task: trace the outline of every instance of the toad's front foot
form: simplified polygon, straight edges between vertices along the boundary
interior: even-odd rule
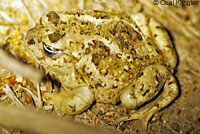
[[[94,97],[93,93],[89,90],[87,86],[82,86],[84,87],[80,87],[73,89],[60,89],[62,90],[58,93],[46,93],[45,95],[51,99],[50,103],[56,106],[61,109],[64,113],[71,115],[79,114],[80,113],[89,108],[89,106],[93,103],[94,99]]]

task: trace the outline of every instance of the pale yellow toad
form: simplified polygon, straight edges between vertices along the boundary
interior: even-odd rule
[[[27,43],[26,45],[28,53],[47,71],[53,74],[58,81],[62,84],[61,89],[59,93],[50,93],[47,95],[51,98],[52,103],[68,114],[78,114],[89,108],[94,101],[99,102],[115,104],[119,102],[128,109],[132,109],[135,111],[130,113],[128,120],[137,119],[141,119],[145,126],[153,114],[167,105],[177,97],[178,91],[178,87],[175,79],[172,74],[177,62],[176,54],[171,41],[167,33],[161,24],[153,19],[148,17],[141,13],[137,13],[130,16],[112,11],[89,11],[85,10],[81,11],[52,11],[48,12],[42,16],[38,24],[33,28],[29,30],[26,37]]]

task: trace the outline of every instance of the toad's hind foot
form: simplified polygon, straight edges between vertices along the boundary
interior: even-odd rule
[[[178,93],[178,86],[176,81],[174,77],[171,75],[167,81],[165,83],[164,88],[161,94],[161,95],[152,102],[151,102],[138,110],[134,110],[134,111],[130,113],[130,115],[127,120],[137,120],[135,119],[141,120],[144,128],[146,129],[147,127],[148,122],[153,115],[153,114],[157,112],[169,104],[177,97]]]

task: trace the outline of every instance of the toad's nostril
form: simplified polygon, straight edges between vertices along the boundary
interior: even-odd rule
[[[31,40],[27,41],[28,45],[34,45],[35,43],[34,39],[29,39]]]

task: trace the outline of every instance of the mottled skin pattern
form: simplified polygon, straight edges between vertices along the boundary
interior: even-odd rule
[[[27,43],[27,51],[44,69],[54,75],[55,77],[62,85],[61,89],[59,93],[48,93],[47,96],[51,98],[52,103],[57,106],[63,111],[68,114],[77,114],[82,112],[88,108],[94,101],[115,104],[121,101],[122,105],[130,109],[138,109],[130,113],[130,117],[126,120],[141,119],[146,127],[148,121],[153,114],[167,105],[175,99],[178,93],[178,89],[176,81],[172,74],[176,64],[176,54],[170,39],[166,31],[158,22],[153,19],[148,17],[141,13],[134,14],[129,16],[111,11],[85,11],[73,11],[69,12],[65,11],[59,12],[52,11],[48,12],[41,17],[40,21],[34,28],[29,30],[26,37]],[[150,101],[159,93],[160,94],[154,101]],[[145,106],[139,107],[145,103],[147,103]]]

